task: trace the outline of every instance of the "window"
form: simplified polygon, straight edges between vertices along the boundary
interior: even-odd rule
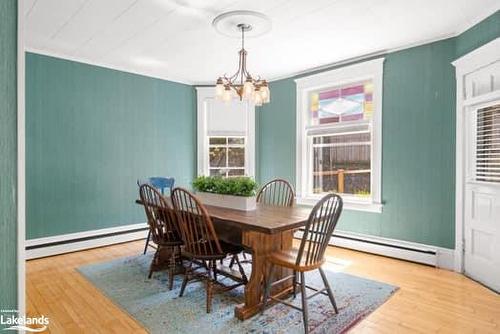
[[[312,204],[326,193],[333,192],[341,194],[346,204],[346,208],[380,212],[382,207],[380,203],[381,113],[382,70],[383,59],[376,60],[350,66],[296,80],[297,84],[297,184],[299,201]]]
[[[209,172],[211,176],[216,176],[216,175],[225,177],[234,176],[241,176],[245,175],[245,137],[209,137]]]
[[[197,138],[197,165],[198,175],[219,175],[224,177],[239,176],[247,176],[254,177],[255,165],[255,113],[254,106],[248,102],[235,99],[228,103],[216,100],[214,87],[197,87],[197,125],[198,129]]]
[[[311,93],[310,98],[311,123],[315,125],[324,124],[341,124],[346,126],[338,128],[334,126],[329,129],[323,134],[315,134],[315,130],[312,126],[307,133],[311,138],[313,162],[312,171],[313,194],[323,194],[329,192],[333,192],[365,197],[370,195],[371,155],[371,134],[369,123],[372,113],[372,94],[373,84],[370,80],[363,83],[358,83]]]

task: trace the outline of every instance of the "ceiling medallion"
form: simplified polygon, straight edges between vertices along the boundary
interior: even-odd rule
[[[247,100],[253,103],[257,106],[270,102],[270,92],[267,81],[259,76],[252,76],[247,68],[247,52],[244,47],[245,35],[253,37],[262,35],[270,30],[271,26],[269,18],[260,13],[249,11],[233,11],[219,15],[215,18],[212,24],[216,30],[220,33],[230,37],[241,37],[242,45],[239,55],[239,62],[238,69],[234,74],[229,77],[225,75],[218,78],[216,82],[216,98],[229,103],[236,94],[242,100]]]

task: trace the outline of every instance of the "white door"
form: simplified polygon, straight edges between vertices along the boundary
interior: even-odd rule
[[[464,251],[457,254],[457,269],[494,290],[500,292],[500,37],[455,61],[457,80],[457,176],[456,180],[457,202],[456,212],[457,218],[456,245]]]
[[[500,101],[494,101],[481,106],[471,107],[466,118],[466,134],[467,144],[466,161],[468,173],[465,183],[464,265],[465,273],[472,278],[495,290],[500,292]]]

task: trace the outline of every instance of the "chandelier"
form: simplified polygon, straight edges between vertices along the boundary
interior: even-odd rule
[[[247,56],[248,54],[244,47],[245,37],[245,32],[250,31],[253,27],[248,24],[241,23],[236,26],[241,32],[241,36],[242,46],[239,52],[239,61],[238,70],[233,75],[229,77],[225,75],[218,78],[216,82],[216,86],[215,90],[216,94],[216,99],[227,102],[231,101],[236,94],[240,100],[247,100],[253,103],[257,106],[270,102],[270,92],[267,81],[257,77],[258,78],[253,77],[247,69]]]

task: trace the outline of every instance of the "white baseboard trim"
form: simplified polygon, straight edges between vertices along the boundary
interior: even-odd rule
[[[336,246],[395,258],[429,265],[449,270],[455,270],[455,250],[417,243],[350,232],[336,231],[329,244]],[[98,247],[147,238],[147,223],[141,223],[110,228],[74,233],[35,239],[26,240],[26,259],[33,259]],[[302,237],[302,230],[295,233],[296,238]]]
[[[454,270],[454,249],[450,249],[417,243],[362,234],[340,231],[335,232],[330,241],[330,245],[386,256],[429,265],[449,270]],[[298,231],[294,236],[298,238],[302,237],[302,231]]]
[[[60,235],[48,237],[26,240],[25,244],[26,250],[26,260],[83,250],[136,240],[147,238],[147,229],[148,227],[146,223],[140,223],[110,228]]]

